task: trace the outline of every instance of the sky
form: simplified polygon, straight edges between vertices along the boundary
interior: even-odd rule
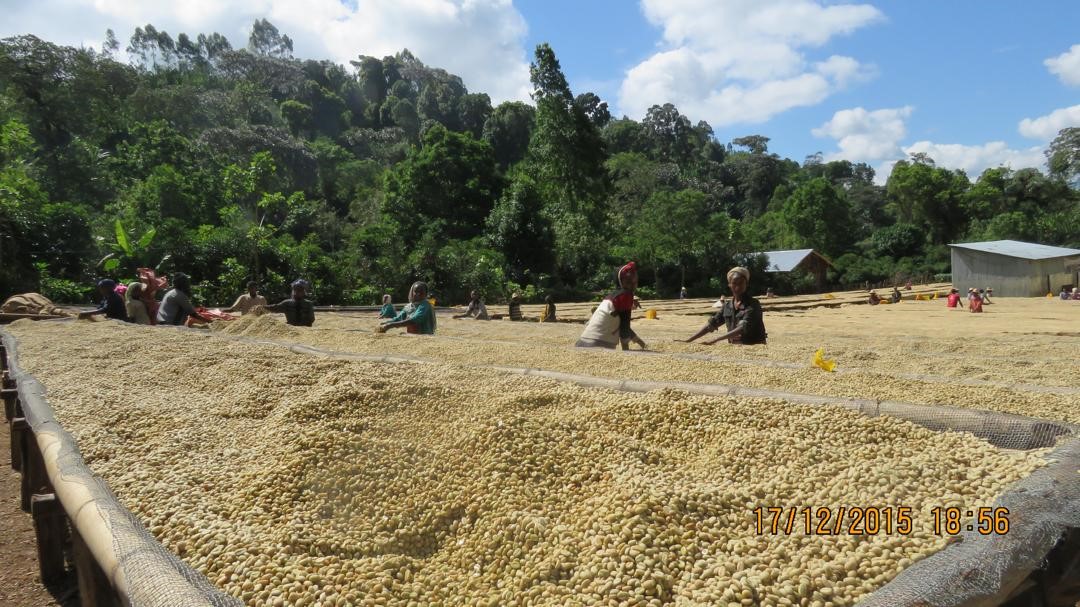
[[[537,43],[551,44],[575,94],[592,91],[608,102],[613,114],[641,120],[651,105],[671,102],[693,122],[708,121],[720,142],[755,133],[770,137],[770,151],[800,162],[813,154],[871,164],[882,183],[896,160],[924,151],[940,166],[964,170],[974,180],[986,167],[1045,168],[1044,149],[1062,128],[1080,125],[1080,1],[1046,0],[1029,3],[965,0],[897,0],[849,3],[827,0],[393,0],[0,0],[0,37],[30,33],[59,44],[100,47],[106,28],[114,29],[123,49],[134,28],[149,23],[174,35],[219,32],[242,48],[255,19],[266,18],[295,40],[295,57],[348,61],[359,55],[385,56],[406,48],[427,64],[460,75],[471,92],[487,92],[494,102],[529,99],[528,65]]]

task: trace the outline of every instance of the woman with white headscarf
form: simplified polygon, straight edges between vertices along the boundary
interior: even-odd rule
[[[731,269],[727,274],[728,285],[732,293],[731,299],[725,301],[720,311],[711,317],[705,326],[686,341],[691,342],[708,333],[713,332],[722,326],[726,326],[728,332],[704,344],[713,344],[725,339],[734,344],[753,345],[766,343],[767,335],[763,322],[763,314],[761,306],[757,299],[746,294],[750,273],[748,269],[740,266]]]

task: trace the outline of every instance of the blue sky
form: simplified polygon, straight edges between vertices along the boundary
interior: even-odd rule
[[[894,161],[916,151],[929,153],[940,165],[965,169],[972,178],[989,166],[1041,166],[1043,150],[1059,129],[1080,123],[1080,1],[1062,0],[1029,3],[912,0],[850,3],[816,0],[644,0],[639,2],[543,0],[261,0],[0,0],[6,18],[0,25],[0,37],[29,32],[62,44],[99,45],[107,26],[124,42],[136,25],[150,23],[173,34],[219,31],[241,47],[254,19],[266,17],[296,40],[296,56],[347,60],[359,54],[383,56],[407,47],[425,62],[461,75],[471,90],[489,93],[495,102],[528,98],[528,62],[537,43],[551,43],[576,94],[591,90],[605,99],[616,113],[640,119],[650,104],[672,102],[694,121],[709,120],[721,141],[752,133],[772,137],[771,150],[799,161],[813,153],[871,163],[883,179]]]

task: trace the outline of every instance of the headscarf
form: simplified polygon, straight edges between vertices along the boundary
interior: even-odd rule
[[[143,287],[142,283],[138,282],[133,282],[127,285],[126,295],[126,299],[129,301],[136,300],[140,298],[142,293]]]
[[[292,288],[301,287],[306,290],[310,287],[307,281],[303,279],[296,279],[291,285]]]
[[[632,261],[625,265],[620,268],[617,273],[616,280],[617,286],[621,288],[622,286],[622,282],[624,277],[632,273],[637,273],[636,263]]]
[[[110,290],[110,291],[114,290],[116,286],[116,282],[114,280],[106,278],[107,279],[102,279],[97,282],[97,287],[102,288],[106,288]]]
[[[748,283],[750,279],[750,273],[748,269],[744,267],[740,266],[736,266],[728,271],[726,276],[728,280],[731,280],[733,274],[742,275]]]

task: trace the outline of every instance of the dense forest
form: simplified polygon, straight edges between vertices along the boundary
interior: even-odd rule
[[[0,40],[0,295],[35,290],[61,302],[89,302],[96,277],[132,279],[137,266],[191,274],[197,298],[209,303],[229,302],[254,277],[271,296],[283,295],[291,278],[308,278],[319,304],[373,304],[384,291],[401,301],[413,279],[428,280],[440,301],[462,301],[469,288],[478,288],[493,302],[518,289],[527,297],[588,298],[613,285],[613,267],[633,258],[641,265],[643,295],[673,297],[684,283],[696,297],[720,293],[725,269],[737,261],[761,268],[751,251],[813,247],[833,261],[832,283],[849,285],[947,273],[949,242],[1008,238],[1080,247],[1080,128],[1064,129],[1046,151],[1049,172],[993,168],[976,177],[935,166],[933,159],[918,155],[896,164],[885,186],[875,185],[871,166],[810,155],[800,163],[769,152],[769,138],[752,134],[721,144],[706,121],[694,122],[670,104],[652,106],[642,121],[612,117],[606,103],[593,93],[572,94],[552,48],[539,45],[532,64],[533,105],[510,101],[493,107],[488,94],[468,91],[459,77],[426,65],[406,50],[384,58],[359,56],[348,65],[292,58],[292,40],[262,19],[240,50],[219,34],[174,37],[149,25],[137,28],[124,49],[110,30],[102,49],[63,47],[27,35]],[[810,281],[777,283],[758,272],[752,285],[790,291],[811,288]]]

